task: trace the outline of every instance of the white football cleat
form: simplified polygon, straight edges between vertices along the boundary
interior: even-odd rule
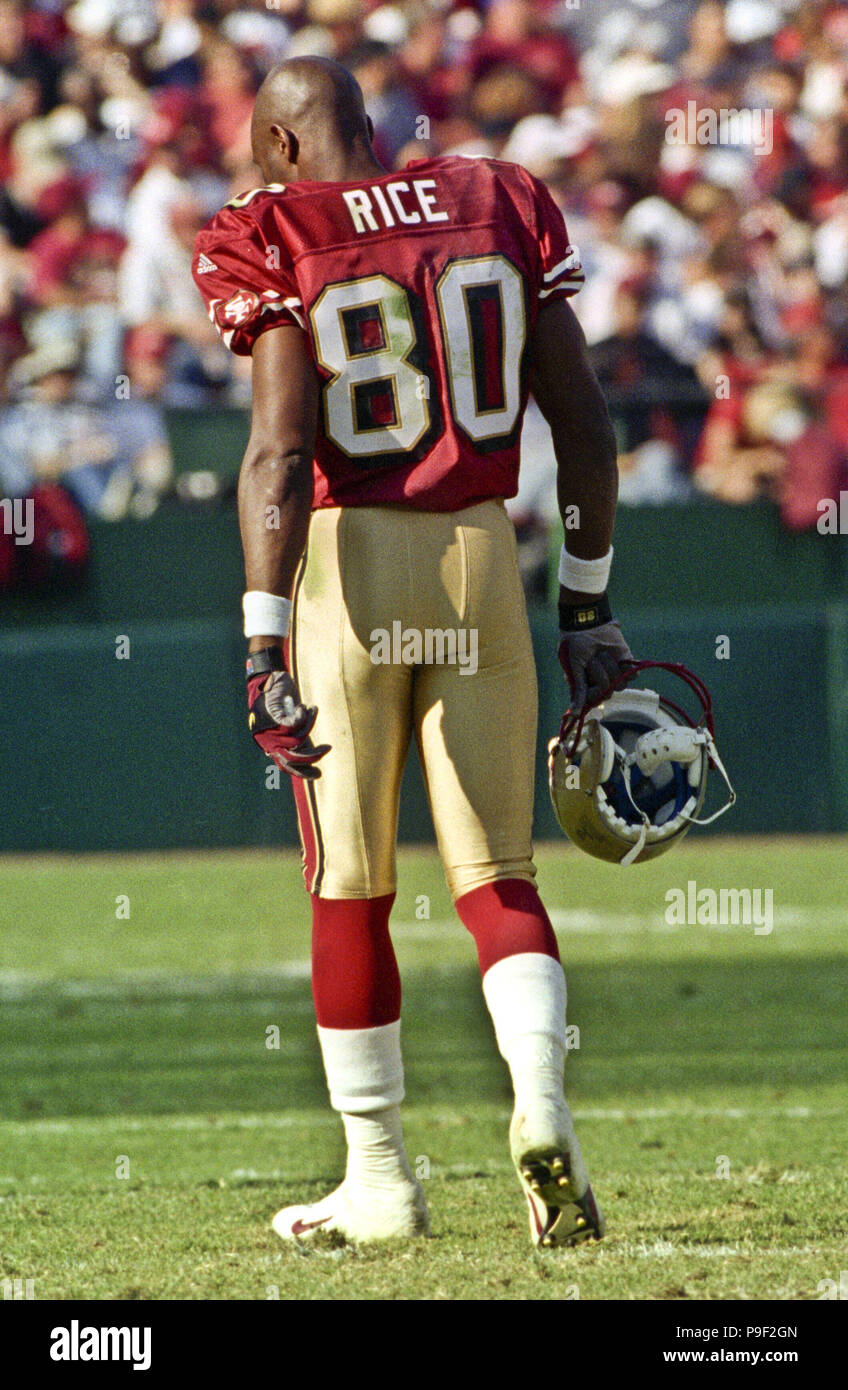
[[[418,1182],[411,1181],[381,1192],[349,1189],[345,1182],[321,1201],[310,1205],[294,1205],[281,1209],[272,1220],[272,1228],[282,1240],[306,1240],[319,1231],[336,1231],[354,1243],[398,1237],[429,1235],[429,1215],[423,1190]]]
[[[540,1106],[532,1112],[514,1113],[510,1129],[510,1144],[513,1161],[529,1206],[530,1232],[533,1245],[547,1248],[572,1245],[603,1238],[605,1229],[604,1219],[591,1191],[569,1109],[563,1101],[561,1106]]]

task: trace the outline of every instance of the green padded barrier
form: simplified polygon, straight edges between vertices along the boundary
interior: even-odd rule
[[[766,503],[736,508],[704,501],[685,507],[619,508],[611,592],[617,609],[756,605],[794,601],[823,604],[848,598],[848,539],[840,536],[790,535],[782,529],[775,509]],[[140,621],[238,617],[243,579],[237,520],[233,504],[185,509],[167,503],[150,520],[92,524],[92,569],[79,588],[64,594],[0,595],[1,626]],[[553,596],[559,541],[551,543],[551,592]]]
[[[766,501],[735,507],[703,498],[681,505],[618,507],[614,539],[615,556],[610,588],[616,608],[664,607],[712,604],[756,604],[798,601],[824,604],[838,597],[848,597],[848,537],[820,535],[816,530],[794,535],[783,528],[777,507]],[[562,531],[552,541],[550,569],[551,595],[555,596]]]
[[[0,695],[7,731],[2,747],[4,796],[0,816],[0,845],[4,849],[110,850],[238,844],[255,836],[257,818],[250,792],[250,756],[254,750],[247,735],[237,672],[241,653],[231,625],[203,623],[130,624],[120,626],[25,632],[0,637]],[[116,637],[129,637],[129,659],[116,659]]]
[[[0,706],[4,711],[0,811],[0,850],[104,850],[297,843],[291,789],[255,748],[246,731],[242,672],[243,642],[236,624],[210,621],[143,623],[132,620],[122,624],[20,631],[0,635]],[[667,610],[622,612],[622,621],[636,654],[683,661],[705,678],[716,700],[719,747],[739,793],[739,805],[714,829],[732,833],[848,830],[845,751],[848,726],[847,608],[788,607],[733,610],[714,609],[687,615]],[[546,790],[545,743],[558,729],[566,692],[555,656],[556,624],[552,614],[536,613],[531,620],[540,689],[535,835],[558,835]],[[404,784],[399,833],[404,840],[432,840],[432,830],[417,759],[413,751]],[[716,660],[716,635],[730,640],[730,660]],[[129,660],[115,658],[118,637],[129,637]]]
[[[146,521],[91,522],[92,558],[89,572],[80,584],[62,593],[0,594],[0,624],[6,626],[139,621],[143,622],[227,618],[237,619],[244,583],[237,517],[233,506],[181,508],[168,503]]]
[[[250,411],[234,407],[210,407],[205,409],[169,408],[165,410],[165,422],[177,473],[198,470],[212,470],[222,477],[233,480],[237,477],[249,434]]]
[[[635,656],[684,663],[705,680],[714,700],[718,747],[738,794],[738,804],[704,833],[791,833],[848,829],[844,774],[846,710],[845,650],[833,636],[848,619],[848,608],[821,609],[813,606],[785,605],[780,607],[708,609],[700,611],[621,609],[619,616]],[[537,615],[531,620],[540,686],[539,764],[546,738],[557,732],[565,696],[555,661],[556,622],[553,615]],[[535,834],[545,837],[556,832],[554,816],[537,782]],[[840,691],[828,665],[840,649],[843,670],[840,726],[833,711]],[[729,660],[716,659],[718,635],[729,637]],[[672,694],[674,684],[659,687]]]
[[[817,768],[821,769],[826,756],[833,781],[835,806],[834,825],[838,830],[848,828],[848,605],[832,605],[826,610],[827,632],[827,677],[829,724],[826,746],[820,746],[814,755]],[[807,712],[802,703],[798,711],[799,720],[807,719]]]

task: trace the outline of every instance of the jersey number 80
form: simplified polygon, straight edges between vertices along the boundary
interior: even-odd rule
[[[427,344],[416,324],[422,322],[420,306],[404,287],[387,275],[377,274],[327,286],[308,311],[317,361],[331,375],[323,390],[325,433],[331,442],[351,458],[411,453],[429,431],[434,420],[431,410],[432,373],[427,358]],[[521,402],[521,363],[527,332],[523,278],[504,254],[453,259],[444,269],[435,284],[444,368],[449,389],[452,417],[473,443],[487,444],[510,434],[518,420]]]

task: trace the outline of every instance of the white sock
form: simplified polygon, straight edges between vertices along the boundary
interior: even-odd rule
[[[566,986],[564,973],[558,961],[542,953],[524,953],[504,958],[489,969],[483,978],[483,991],[494,1026],[499,1051],[509,1065],[517,1107],[545,1102],[563,1105],[563,1077],[566,1052]]]
[[[332,1107],[341,1112],[348,1146],[348,1156],[345,1183],[356,1188],[384,1189],[412,1179],[404,1144],[400,1116],[400,1103],[404,1095],[403,1070],[400,1042],[400,1026],[398,1022],[367,1029],[331,1029],[317,1026]]]
[[[399,1105],[394,1105],[365,1115],[343,1113],[342,1117],[348,1146],[348,1154],[345,1181],[346,1185],[380,1191],[413,1180],[404,1144]]]
[[[390,1024],[364,1029],[336,1029],[317,1027],[331,1103],[334,1109],[347,1113],[364,1114],[399,1104],[404,1095],[403,1068],[400,1043],[400,1020]]]

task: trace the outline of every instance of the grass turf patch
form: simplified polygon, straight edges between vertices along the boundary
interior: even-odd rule
[[[523,1203],[507,1155],[508,1076],[492,1042],[470,940],[454,916],[432,851],[403,853],[394,932],[403,976],[407,1149],[426,1180],[434,1231],[432,1240],[355,1249],[324,1241],[303,1249],[283,1248],[267,1227],[276,1207],[319,1198],[339,1179],[343,1166],[341,1127],[328,1108],[309,997],[307,908],[295,856],[265,853],[19,858],[5,861],[0,1028],[0,1277],[33,1279],[36,1298],[425,1298],[643,1299],[816,1298],[819,1280],[839,1277],[848,1226],[842,1147],[848,1098],[845,1070],[846,914],[841,895],[845,841],[704,841],[627,874],[557,848],[539,853],[540,885],[556,926],[569,981],[569,1021],[581,1031],[566,1074],[585,1154],[611,1233],[598,1248],[540,1254],[530,1249]],[[774,929],[668,925],[665,894],[691,879],[700,886],[763,886],[774,891]],[[259,916],[245,904],[270,904]]]

